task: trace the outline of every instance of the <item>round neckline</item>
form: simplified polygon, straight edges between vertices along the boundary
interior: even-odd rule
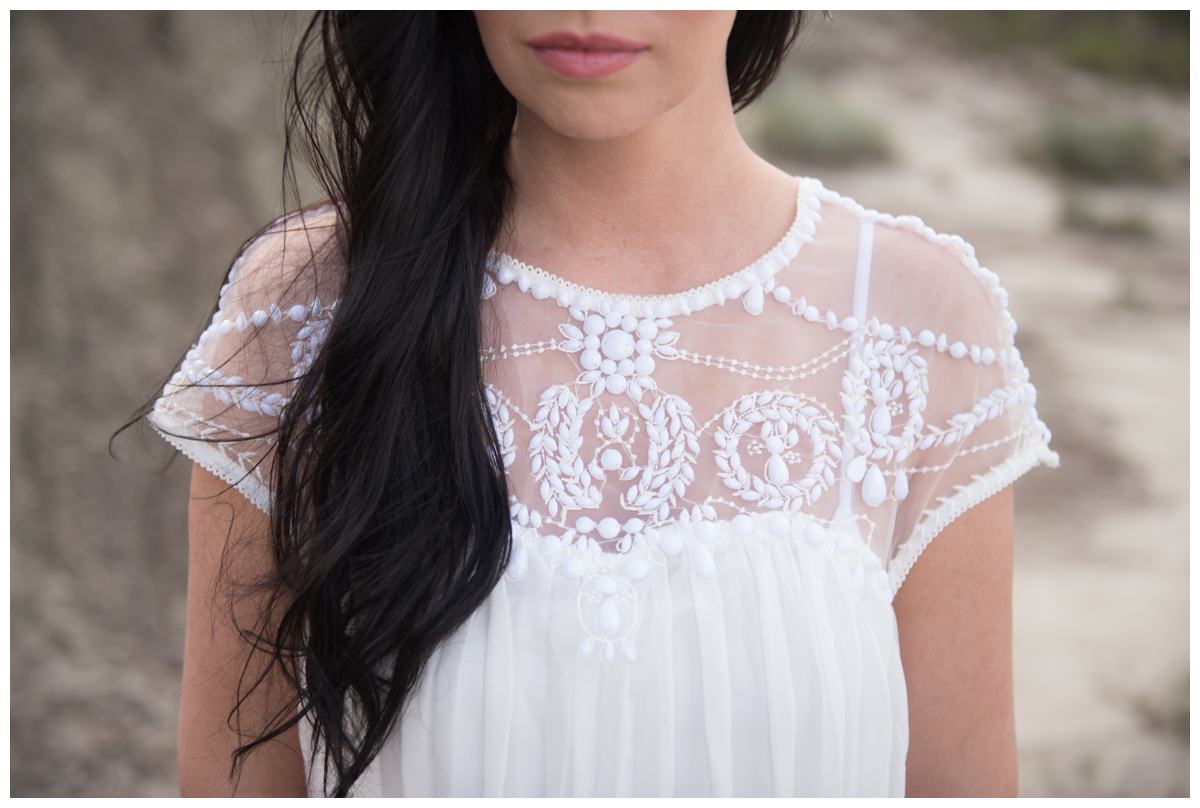
[[[613,312],[651,317],[666,317],[687,314],[741,297],[751,289],[769,290],[777,273],[791,263],[803,245],[811,241],[820,216],[822,183],[815,177],[792,175],[796,185],[794,214],[790,226],[771,248],[743,267],[704,284],[672,293],[649,295],[601,290],[570,281],[542,267],[529,264],[503,251],[489,249],[487,256],[488,283],[485,283],[484,296],[489,297],[498,291],[492,280],[502,285],[515,284],[521,291],[539,299],[553,298],[560,306],[606,314]]]

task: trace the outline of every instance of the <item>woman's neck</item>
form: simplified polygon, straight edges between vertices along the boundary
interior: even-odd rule
[[[640,128],[610,137],[592,138],[566,136],[521,106],[506,162],[515,190],[505,231],[498,239],[498,248],[527,262],[544,267],[578,284],[639,294],[661,294],[697,285],[741,267],[769,248],[787,228],[794,215],[795,184],[792,177],[755,154],[738,130],[723,75],[720,82],[709,82],[689,98]]]

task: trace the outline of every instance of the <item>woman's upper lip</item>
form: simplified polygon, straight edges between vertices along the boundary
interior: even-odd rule
[[[596,32],[580,34],[565,30],[552,32],[529,39],[526,44],[535,48],[559,48],[585,50],[601,50],[618,51],[639,50],[649,47],[645,44],[613,35]]]

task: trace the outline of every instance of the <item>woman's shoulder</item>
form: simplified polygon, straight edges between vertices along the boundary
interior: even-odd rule
[[[343,221],[336,203],[324,200],[288,212],[274,218],[245,238],[231,265],[225,282],[220,291],[221,308],[225,310],[235,297],[242,308],[253,305],[259,309],[308,295],[309,300],[323,296],[327,300],[336,297],[344,268]]]
[[[915,333],[931,331],[935,340],[943,333],[952,344],[954,334],[970,334],[982,340],[1002,341],[1016,332],[1016,323],[1009,310],[1007,293],[999,273],[983,264],[972,241],[949,228],[939,227],[939,221],[897,208],[870,207],[867,195],[856,197],[821,184],[819,190],[824,220],[843,220],[842,237],[850,240],[845,246],[848,273],[863,273],[866,277],[867,309],[881,320]]]
[[[212,320],[202,329],[147,414],[148,421],[170,444],[223,480],[234,485],[262,510],[269,511],[273,432],[284,409],[290,404],[296,382],[311,366],[330,324],[343,271],[339,218],[334,204],[322,203],[291,211],[268,222],[243,241],[227,273]]]

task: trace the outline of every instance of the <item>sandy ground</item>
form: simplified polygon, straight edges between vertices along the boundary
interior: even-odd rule
[[[963,58],[957,44],[925,30],[919,15],[835,12],[833,20],[810,31],[789,67],[820,83],[823,89],[888,121],[900,158],[888,167],[837,172],[813,167],[827,185],[886,212],[916,214],[937,230],[960,234],[974,244],[980,261],[999,274],[1020,327],[1016,339],[1039,391],[1038,407],[1063,461],[1060,470],[1035,469],[1016,483],[1018,543],[1014,617],[1017,720],[1022,795],[1187,795],[1188,537],[1188,201],[1186,170],[1172,189],[1088,191],[1095,205],[1144,212],[1160,236],[1151,244],[1063,231],[1057,224],[1061,186],[1013,157],[1009,144],[1067,100],[1084,109],[1156,122],[1182,154],[1187,154],[1187,100],[1096,79],[1041,59]]]
[[[157,436],[127,433],[115,444],[120,463],[106,455],[106,438],[175,364],[204,319],[227,261],[245,234],[275,213],[279,197],[276,85],[289,31],[284,14],[185,13],[17,14],[12,22],[13,291],[12,795],[176,795],[175,742],[186,569],[185,492],[188,465],[177,460],[160,476],[155,460],[170,455]],[[1009,290],[1021,348],[1064,465],[1057,472],[1039,468],[1017,482],[1018,534],[1015,619],[1017,716],[1023,795],[1183,795],[1187,793],[1187,388],[1188,196],[1184,181],[1167,190],[1092,191],[1097,202],[1145,212],[1160,235],[1150,243],[1072,233],[1056,225],[1061,186],[1011,157],[1010,141],[1064,100],[1155,121],[1187,153],[1187,100],[1094,79],[1033,58],[967,56],[914,14],[838,12],[809,31],[787,67],[816,79],[826,91],[884,118],[900,150],[891,165],[842,171],[809,164],[792,166],[880,211],[917,214],[936,229],[963,235]],[[755,130],[754,110],[743,115],[748,134]]]

